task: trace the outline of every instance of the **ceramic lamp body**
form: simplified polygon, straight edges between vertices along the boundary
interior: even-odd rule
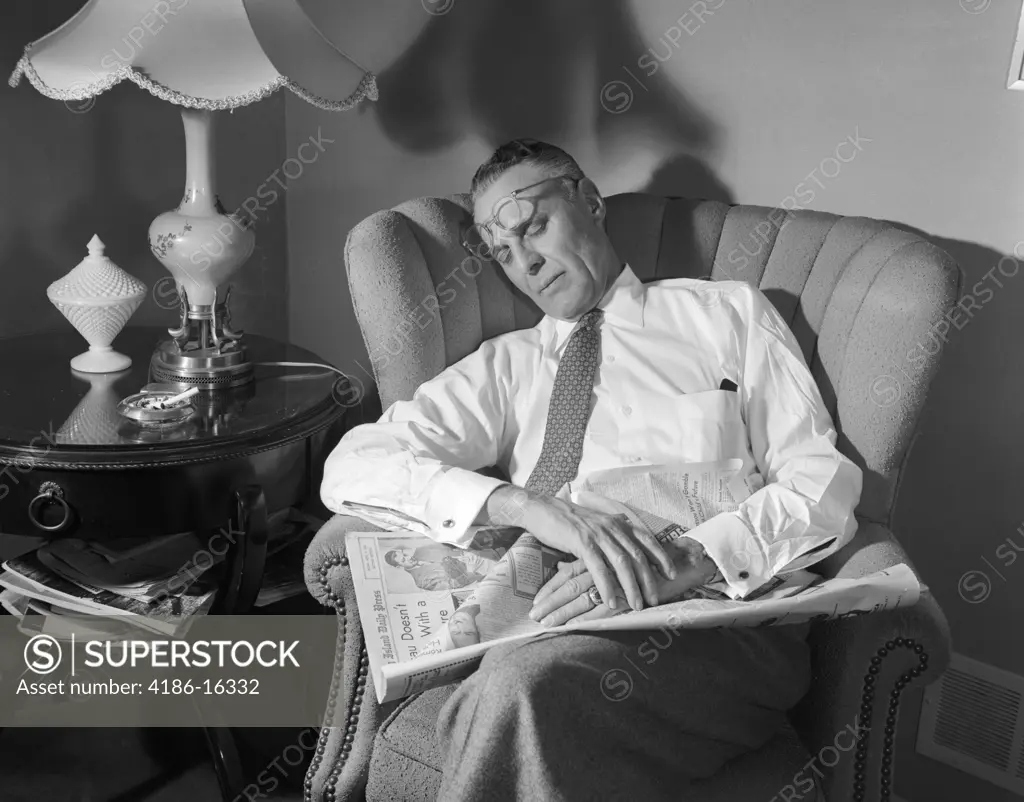
[[[71,359],[71,368],[86,373],[105,373],[123,370],[131,365],[131,358],[112,350],[111,343],[145,298],[147,289],[145,284],[119,268],[104,255],[104,244],[95,235],[89,242],[89,255],[67,275],[51,284],[46,291],[49,299],[89,343],[90,350]]]
[[[149,227],[149,241],[152,252],[171,274],[179,288],[184,289],[190,305],[209,306],[214,303],[217,287],[225,283],[250,256],[255,246],[255,233],[248,219],[225,213],[216,195],[213,147],[213,112],[183,108],[182,113],[186,143],[186,179],[184,196],[178,209],[160,214]]]

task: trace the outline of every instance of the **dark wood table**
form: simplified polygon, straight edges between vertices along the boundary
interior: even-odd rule
[[[158,341],[169,338],[164,328],[125,328],[114,346],[134,359],[131,368],[115,374],[83,374],[70,370],[69,359],[84,350],[82,338],[74,331],[0,339],[0,465],[8,466],[0,472],[0,532],[41,536],[73,535],[85,538],[173,533],[195,528],[221,527],[227,522],[232,494],[245,484],[260,484],[270,510],[289,506],[315,492],[319,462],[328,430],[339,426],[345,410],[337,399],[336,374],[317,368],[256,367],[256,381],[238,389],[201,394],[192,400],[200,407],[188,421],[158,431],[125,419],[116,410],[117,401],[149,384],[149,357]],[[246,340],[253,362],[282,361],[321,362],[316,355],[304,349],[248,334]],[[62,491],[40,500],[41,489],[50,481]]]
[[[86,349],[82,337],[73,330],[0,339],[0,533],[53,538],[72,536],[89,540],[161,535],[187,531],[236,533],[221,566],[222,574],[213,613],[247,613],[258,594],[266,557],[268,515],[275,510],[317,502],[323,459],[342,433],[346,400],[352,392],[336,374],[324,369],[256,365],[254,382],[240,388],[200,394],[192,399],[197,408],[191,418],[169,427],[144,427],[120,415],[116,403],[150,384],[149,359],[157,343],[168,338],[166,328],[128,327],[114,340],[115,349],[133,358],[132,367],[115,374],[84,374],[71,370],[69,360]],[[221,729],[206,729],[225,799],[239,790],[238,760],[232,739]],[[252,362],[322,362],[312,351],[248,334],[245,340]]]

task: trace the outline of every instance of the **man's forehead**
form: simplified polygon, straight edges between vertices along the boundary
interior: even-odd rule
[[[474,220],[479,223],[489,220],[494,213],[494,209],[499,200],[507,196],[514,191],[538,182],[549,176],[549,170],[533,164],[519,164],[507,170],[476,199],[473,212]]]

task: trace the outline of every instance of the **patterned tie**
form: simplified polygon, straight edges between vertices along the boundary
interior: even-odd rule
[[[594,309],[581,317],[571,334],[557,368],[549,405],[541,454],[525,486],[526,489],[553,496],[569,481],[575,477],[580,463],[585,433],[590,414],[595,372],[599,361],[599,336],[598,325],[602,313],[601,309]]]

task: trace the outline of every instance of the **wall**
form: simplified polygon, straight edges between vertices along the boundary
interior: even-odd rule
[[[381,99],[373,109],[331,118],[291,99],[286,112],[290,147],[320,126],[336,143],[314,175],[289,190],[290,331],[293,339],[359,375],[368,361],[349,307],[341,252],[347,231],[365,215],[412,197],[465,191],[472,172],[496,144],[518,134],[550,139],[570,149],[606,194],[639,189],[775,206],[791,195],[800,207],[891,219],[926,232],[959,261],[981,308],[950,332],[946,356],[911,454],[897,509],[897,532],[950,620],[957,651],[1023,676],[1024,560],[1000,562],[1024,515],[1021,498],[1024,368],[1020,314],[1024,276],[989,272],[1024,239],[1021,138],[1024,133],[1024,94],[1003,89],[1021,3],[1009,0],[812,2],[808,0],[707,0],[705,5],[656,0],[626,2],[458,0],[378,0],[372,12],[349,0],[304,3],[329,36],[381,74]],[[912,752],[921,694],[912,692],[903,707],[896,790],[910,802],[968,798],[1010,800],[1012,795]],[[840,150],[845,163],[827,160],[852,136],[859,146]]]
[[[24,77],[16,89],[0,84],[0,214],[0,272],[4,282],[0,300],[0,336],[59,329],[69,325],[46,298],[46,286],[72,269],[87,253],[86,244],[95,232],[105,243],[108,257],[153,288],[162,277],[169,275],[149,250],[146,233],[154,216],[179,204],[184,184],[184,138],[179,111],[127,81],[99,96],[94,103],[64,103],[41,96]],[[285,151],[284,98],[280,93],[259,104],[217,116],[217,147],[219,194],[226,207],[233,210],[279,166]],[[246,330],[282,338],[287,334],[285,203],[284,199],[257,219],[257,249],[239,275],[232,294],[233,324]],[[27,44],[59,26],[84,4],[81,0],[18,1],[5,8],[0,31],[0,65],[10,74]],[[166,309],[166,294],[151,294],[130,320],[129,325],[171,325],[177,320],[177,310]],[[128,55],[127,45],[117,52]]]

